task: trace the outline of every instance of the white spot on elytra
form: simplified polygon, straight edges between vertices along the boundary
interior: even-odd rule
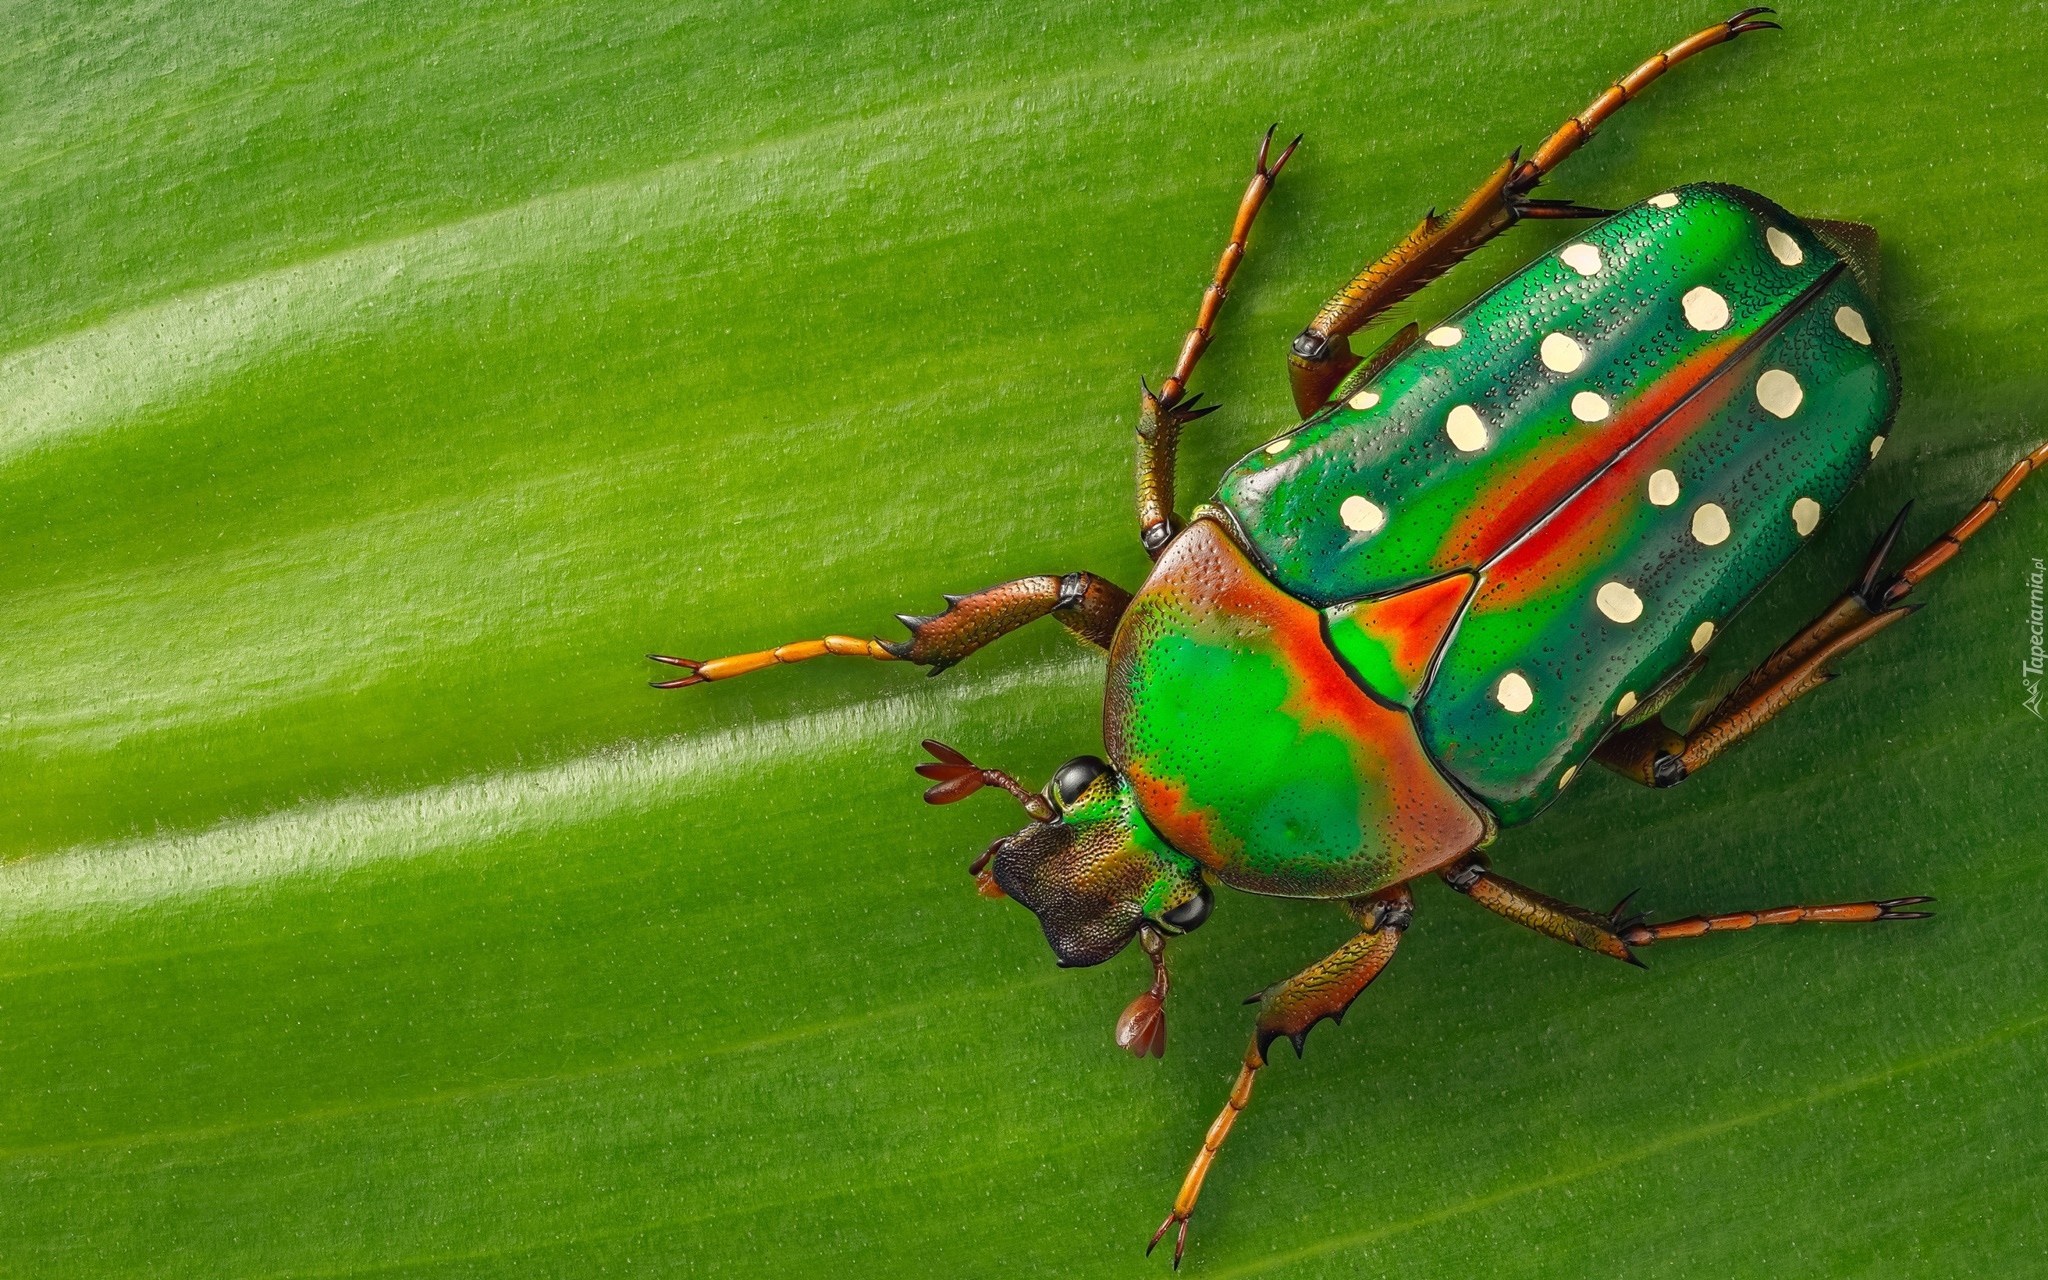
[[[1455,447],[1464,452],[1475,452],[1486,447],[1490,438],[1485,425],[1471,405],[1458,405],[1451,410],[1446,420],[1446,432]]]
[[[1519,713],[1528,709],[1533,703],[1533,691],[1527,679],[1518,672],[1509,672],[1499,681],[1495,690],[1495,698],[1503,708],[1512,713]]]
[[[1569,785],[1578,772],[1578,766],[1574,765],[1566,768],[1560,776],[1557,784],[1560,790]]]
[[[1614,714],[1617,718],[1625,716],[1635,710],[1638,705],[1637,695],[1632,691],[1626,691],[1621,696],[1616,705]]]
[[[1766,242],[1773,256],[1782,264],[1788,267],[1796,266],[1804,261],[1804,251],[1795,239],[1775,226],[1766,229]]]
[[[1834,324],[1846,336],[1861,345],[1869,346],[1872,340],[1865,321],[1860,312],[1849,306],[1841,306],[1834,312]]]
[[[1650,476],[1647,488],[1649,501],[1654,505],[1662,507],[1673,505],[1679,498],[1681,490],[1675,473],[1669,469],[1659,469]]]
[[[1681,302],[1686,320],[1691,327],[1700,331],[1716,331],[1727,325],[1731,316],[1725,299],[1715,291],[1705,286],[1697,286],[1683,295]]]
[[[1438,348],[1447,348],[1457,345],[1462,339],[1464,335],[1462,330],[1456,327],[1447,325],[1435,328],[1425,335],[1425,341]]]
[[[1691,638],[1691,650],[1696,653],[1701,652],[1712,640],[1716,632],[1715,624],[1711,621],[1703,621],[1694,631]]]
[[[1361,495],[1353,495],[1346,498],[1340,507],[1340,518],[1345,526],[1355,532],[1368,534],[1375,532],[1383,526],[1386,518],[1385,513],[1378,505]]]
[[[1669,209],[1676,206],[1679,202],[1679,198],[1675,192],[1665,192],[1649,198],[1647,202],[1651,207],[1662,209]]]
[[[1694,539],[1703,545],[1714,546],[1726,541],[1731,532],[1731,527],[1725,510],[1717,504],[1711,502],[1703,504],[1695,510],[1691,523],[1691,533]]]
[[[1585,362],[1585,350],[1581,344],[1565,334],[1553,332],[1544,338],[1540,347],[1540,358],[1546,367],[1554,372],[1567,373],[1575,371]]]
[[[1793,505],[1791,515],[1796,530],[1802,538],[1811,534],[1820,521],[1822,510],[1819,504],[1809,497],[1800,497]]]
[[[1603,265],[1602,254],[1598,247],[1587,243],[1582,242],[1572,244],[1559,253],[1560,260],[1579,274],[1588,277],[1595,275],[1601,270]]]
[[[1624,624],[1631,623],[1640,617],[1643,611],[1643,603],[1639,595],[1628,586],[1618,581],[1609,581],[1600,587],[1596,595],[1596,603],[1601,613],[1612,621]]]
[[[1757,400],[1768,412],[1781,419],[1790,417],[1798,408],[1803,399],[1803,390],[1794,376],[1783,369],[1768,369],[1760,376],[1756,385]]]
[[[1264,447],[1264,451],[1270,455],[1276,455],[1284,451],[1291,442],[1291,437],[1282,437],[1271,442]]]
[[[1884,446],[1886,439],[1884,436],[1877,436],[1872,439],[1869,450],[1870,457],[1874,459]]]
[[[1608,402],[1595,392],[1582,391],[1574,395],[1571,404],[1571,410],[1575,417],[1584,422],[1600,422],[1609,416],[1610,408]]]
[[[1365,410],[1376,406],[1380,401],[1380,395],[1374,390],[1361,390],[1348,400],[1349,407],[1355,410]]]

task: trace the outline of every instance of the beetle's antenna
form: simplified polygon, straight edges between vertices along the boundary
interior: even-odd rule
[[[1153,925],[1147,923],[1140,927],[1139,942],[1152,963],[1153,979],[1150,987],[1129,1005],[1120,1017],[1115,1028],[1115,1042],[1141,1059],[1147,1056],[1163,1057],[1166,1043],[1165,1002],[1169,992],[1169,979],[1164,957],[1165,939]]]
[[[960,752],[935,740],[926,739],[922,745],[937,761],[918,764],[914,771],[935,783],[923,793],[927,804],[947,804],[962,799],[986,786],[998,787],[1013,796],[1036,822],[1052,822],[1056,816],[1051,806],[1044,797],[1027,789],[1012,776],[1001,770],[981,768]]]

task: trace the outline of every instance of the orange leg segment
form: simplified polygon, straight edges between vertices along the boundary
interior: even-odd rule
[[[1335,952],[1295,976],[1250,998],[1262,1007],[1229,1098],[1211,1126],[1184,1179],[1173,1208],[1147,1245],[1148,1256],[1168,1231],[1178,1226],[1173,1263],[1177,1271],[1186,1248],[1188,1224],[1215,1156],[1250,1099],[1256,1074],[1267,1065],[1267,1052],[1275,1038],[1288,1037],[1300,1056],[1307,1033],[1325,1017],[1339,1022],[1353,1001],[1385,969],[1413,915],[1413,899],[1405,885],[1344,903],[1363,931]]]
[[[1242,197],[1229,240],[1220,258],[1211,284],[1204,290],[1195,327],[1187,334],[1174,369],[1156,394],[1142,380],[1136,475],[1138,514],[1142,542],[1155,558],[1179,527],[1174,511],[1174,472],[1179,431],[1187,424],[1214,411],[1219,406],[1196,407],[1199,396],[1183,401],[1182,396],[1195,368],[1207,348],[1230,283],[1245,253],[1249,232],[1273,184],[1302,139],[1298,136],[1268,165],[1275,124],[1263,138],[1252,177]]]
[[[1790,906],[1761,911],[1728,913],[1708,916],[1695,916],[1663,924],[1632,923],[1622,926],[1620,936],[1629,946],[1645,946],[1662,941],[1698,937],[1711,932],[1740,931],[1763,925],[1779,925],[1812,922],[1856,923],[1930,918],[1931,912],[1898,909],[1934,901],[1930,897],[1918,896],[1897,899],[1817,906]]]
[[[1516,171],[1514,183],[1526,190],[1589,140],[1597,127],[1674,66],[1701,52],[1751,31],[1782,28],[1775,22],[1753,20],[1760,15],[1775,12],[1768,7],[1755,7],[1743,10],[1722,23],[1706,29],[1660,53],[1655,54],[1599,95],[1585,110],[1565,122],[1538,149],[1535,154]]]
[[[867,657],[883,661],[898,660],[879,640],[865,640],[845,635],[832,635],[816,640],[795,642],[756,652],[729,656],[699,662],[665,655],[649,655],[651,660],[685,669],[689,673],[680,679],[652,683],[652,687],[660,689],[678,688],[735,677],[779,664],[788,664],[825,656]]]
[[[1321,409],[1340,382],[1361,360],[1350,348],[1349,337],[1388,309],[1442,276],[1459,262],[1524,217],[1603,217],[1608,212],[1561,201],[1534,201],[1527,197],[1541,179],[1592,136],[1593,130],[1672,67],[1702,51],[1752,31],[1775,28],[1778,24],[1753,20],[1770,9],[1752,7],[1657,54],[1596,98],[1585,110],[1568,120],[1526,161],[1513,154],[1452,214],[1441,218],[1432,211],[1393,249],[1372,263],[1328,301],[1308,327],[1294,341],[1290,356],[1290,374],[1297,410],[1306,418]]]
[[[683,668],[688,674],[679,679],[654,683],[654,688],[680,688],[739,676],[773,666],[828,656],[859,657],[882,661],[907,661],[927,666],[934,675],[1013,630],[1050,613],[1077,637],[1105,649],[1131,596],[1113,583],[1088,572],[1059,576],[1045,575],[1008,582],[965,596],[949,596],[947,610],[932,616],[897,615],[912,635],[908,641],[891,642],[840,635],[792,643],[761,651],[701,661],[661,655],[647,655],[654,661]]]
[[[2044,443],[2030,454],[2016,462],[1970,513],[1952,529],[1937,539],[1908,565],[1885,592],[1884,603],[1889,604],[1903,597],[1914,587],[1959,552],[1963,544],[1997,514],[2030,474],[2048,468],[2048,443]]]

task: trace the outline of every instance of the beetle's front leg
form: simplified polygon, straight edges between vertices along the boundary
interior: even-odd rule
[[[1179,432],[1187,423],[1214,411],[1217,406],[1195,408],[1199,396],[1183,400],[1186,385],[1209,343],[1230,282],[1243,257],[1249,232],[1268,192],[1301,140],[1299,135],[1268,165],[1269,151],[1276,126],[1270,128],[1261,145],[1252,178],[1242,198],[1229,241],[1220,258],[1212,281],[1203,294],[1196,324],[1187,335],[1175,367],[1156,394],[1141,379],[1141,408],[1137,446],[1137,505],[1142,543],[1155,558],[1179,528],[1174,511],[1174,472]]]
[[[1148,1254],[1174,1225],[1179,1225],[1173,1264],[1178,1269],[1186,1245],[1187,1225],[1215,1155],[1249,1101],[1256,1073],[1267,1065],[1267,1051],[1274,1040],[1284,1037],[1292,1042],[1299,1058],[1308,1032],[1325,1017],[1339,1023],[1354,1000],[1385,969],[1413,915],[1413,899],[1406,886],[1396,886],[1373,895],[1345,901],[1345,907],[1360,924],[1362,932],[1327,957],[1298,974],[1250,998],[1262,1006],[1227,1103],[1210,1128],[1184,1180],[1173,1209],[1148,1243]]]
[[[679,679],[654,683],[654,688],[678,688],[729,678],[774,666],[826,656],[863,657],[883,661],[906,661],[927,666],[934,675],[1021,626],[1050,614],[1080,639],[1106,650],[1131,596],[1115,584],[1092,573],[1078,572],[1060,576],[1047,575],[1021,579],[963,596],[947,596],[947,609],[934,616],[896,615],[911,633],[910,640],[893,642],[838,635],[787,644],[771,649],[701,661],[651,654],[651,660],[684,668],[689,674]]]

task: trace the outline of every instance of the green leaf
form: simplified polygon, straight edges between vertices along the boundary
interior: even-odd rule
[[[836,631],[898,635],[888,614],[1029,571],[1144,576],[1128,491],[1137,380],[1170,367],[1268,122],[1308,136],[1269,204],[1197,385],[1226,404],[1183,449],[1184,508],[1239,454],[1289,423],[1285,345],[1331,288],[1641,59],[1724,14],[1690,5],[943,7],[192,4],[12,9],[0,103],[0,1027],[0,1272],[35,1276],[1132,1274],[1228,1084],[1250,1022],[1238,999],[1327,952],[1346,932],[1331,908],[1227,894],[1204,931],[1177,945],[1168,1057],[1135,1063],[1109,1040],[1144,959],[1060,972],[1026,912],[975,897],[963,866],[1017,816],[994,798],[931,811],[910,768],[929,735],[1033,779],[1099,742],[1101,663],[1044,623],[932,682],[901,666],[830,660],[674,694],[647,690],[650,650],[708,657]],[[1658,915],[1931,892],[1941,913],[1926,925],[1765,930],[1655,948],[1643,973],[1520,932],[1427,883],[1401,956],[1350,1016],[1265,1073],[1193,1221],[1191,1274],[2012,1276],[2038,1267],[2048,1143],[2044,724],[2022,706],[2031,570],[2048,551],[2048,485],[2035,485],[1921,593],[1932,607],[1842,663],[1843,677],[1677,791],[1649,794],[1603,773],[1492,851],[1508,874],[1600,908],[1632,887]],[[1854,497],[1730,633],[1702,690],[1763,655],[1844,584],[1900,502],[1916,497],[1915,542],[1953,520],[2048,427],[2048,175],[2039,6],[1816,3],[1666,76],[1555,177],[1551,194],[1612,206],[1697,178],[1751,185],[1796,211],[1875,224],[1908,393],[1893,440]],[[1566,232],[1520,228],[1408,309],[1438,316]]]

